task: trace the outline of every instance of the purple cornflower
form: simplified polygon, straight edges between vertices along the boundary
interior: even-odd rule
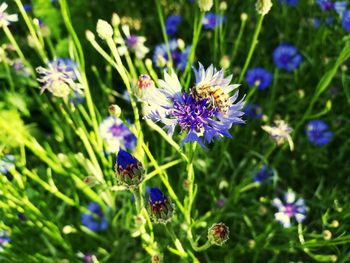
[[[273,55],[273,59],[276,66],[280,69],[284,69],[290,72],[298,67],[302,60],[302,58],[298,51],[293,45],[284,43],[285,44],[281,44],[274,50]]]
[[[176,39],[171,39],[173,40],[169,40],[169,47],[172,59],[174,66],[175,67],[179,70],[184,70],[186,66],[188,60],[188,56],[190,51],[190,46],[186,47],[182,49],[179,47],[178,42]],[[154,52],[153,57],[153,61],[156,66],[160,68],[164,68],[167,67],[169,60],[165,42],[156,46]]]
[[[119,37],[115,39],[116,43],[120,45],[118,48],[119,55],[124,56],[128,51],[129,50],[134,53],[137,58],[142,59],[146,56],[145,55],[149,52],[149,50],[144,44],[146,40],[145,36],[140,36],[133,34],[130,33],[130,29],[128,25],[122,25],[122,30],[125,36],[125,40],[121,37]]]
[[[306,133],[308,138],[311,143],[318,146],[322,146],[328,144],[331,139],[333,135],[334,134],[327,129],[329,129],[328,124],[320,120],[312,120],[307,124],[306,129]]]
[[[205,29],[214,29],[222,24],[225,20],[226,19],[225,16],[219,15],[221,14],[216,14],[211,12],[207,12],[209,13],[206,13],[202,20],[202,24]]]
[[[123,122],[122,120],[118,118],[113,116],[109,116],[100,123],[99,129],[101,138],[105,140],[107,149],[106,149],[108,153],[113,153],[117,152],[121,148],[131,150],[135,149],[137,141],[136,137],[130,130]]]
[[[303,197],[296,200],[295,192],[287,191],[284,196],[284,200],[285,204],[278,198],[274,198],[272,202],[272,205],[278,209],[278,211],[275,215],[275,219],[280,223],[286,228],[289,228],[291,225],[290,219],[294,217],[298,223],[300,223],[304,221],[306,217],[306,208]]]
[[[14,162],[14,156],[12,155],[5,155],[0,161],[0,174],[2,174],[6,175],[9,171],[11,169],[15,167]]]
[[[229,130],[233,124],[241,124],[245,122],[240,118],[244,114],[241,110],[244,104],[243,99],[236,103],[238,91],[232,97],[228,94],[240,85],[229,85],[233,75],[224,78],[224,70],[217,71],[212,65],[206,70],[200,63],[199,68],[194,70],[196,81],[195,86],[190,93],[181,92],[182,89],[177,76],[173,71],[170,75],[164,72],[164,80],[159,80],[160,89],[156,89],[150,90],[145,98],[147,104],[145,107],[146,117],[156,121],[160,121],[165,124],[165,128],[171,136],[174,132],[177,125],[181,128],[181,132],[187,133],[182,141],[182,145],[187,142],[198,142],[201,146],[205,148],[205,142],[210,143],[215,138],[227,137],[231,138]],[[225,113],[221,112],[217,104],[212,102],[212,98],[200,98],[195,99],[194,90],[202,89],[210,90],[219,87],[224,98],[227,108]]]
[[[82,213],[81,218],[82,224],[94,232],[103,231],[107,229],[108,221],[103,212],[99,204],[94,202],[90,202],[87,207],[87,209],[91,212],[89,213]]]
[[[60,97],[68,97],[72,92],[76,91],[80,92],[83,88],[82,84],[79,81],[80,76],[75,62],[69,59],[63,59],[59,58],[52,61],[48,63],[48,68],[39,67],[36,69],[40,76],[37,80],[42,83],[41,92],[47,89],[50,92],[55,96]]]
[[[350,10],[346,10],[343,14],[342,19],[342,25],[345,30],[350,33]]]
[[[4,250],[3,249],[11,240],[7,231],[4,230],[0,232],[0,251]]]
[[[263,90],[267,88],[270,84],[272,80],[273,77],[272,74],[263,68],[259,67],[257,67],[250,69],[246,74],[246,80],[248,84],[250,87],[254,87],[254,86],[259,90]]]
[[[148,207],[148,211],[152,219],[155,223],[161,223],[165,224],[169,221],[170,221],[173,215],[174,210],[172,205],[171,200],[162,193],[159,188],[150,188],[149,193]]]
[[[248,119],[261,119],[263,115],[261,106],[256,104],[248,103],[244,106],[243,111],[245,115]]]
[[[167,35],[171,36],[175,34],[177,31],[177,27],[181,24],[182,20],[182,17],[177,15],[172,15],[168,17],[165,24],[166,30]]]
[[[323,11],[328,11],[333,9],[334,7],[334,2],[333,4],[332,0],[317,0],[316,2]]]
[[[265,183],[269,183],[271,182],[274,175],[274,171],[271,169],[265,164],[266,165],[263,165],[259,171],[255,174],[253,178],[253,182]]]
[[[279,0],[279,3],[282,4],[286,4],[290,6],[295,7],[297,4],[298,0]]]

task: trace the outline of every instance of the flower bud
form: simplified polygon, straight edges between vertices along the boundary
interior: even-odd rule
[[[222,11],[226,11],[227,9],[227,2],[226,1],[222,1],[221,3],[220,1],[219,9]]]
[[[229,238],[229,228],[223,223],[216,223],[211,226],[208,231],[208,239],[211,244],[214,244],[218,246],[222,246]]]
[[[332,237],[332,233],[328,230],[324,230],[323,233],[323,238],[326,240],[330,240]]]
[[[108,109],[109,112],[111,116],[119,118],[121,114],[121,109],[118,105],[114,104],[113,104],[109,106]]]
[[[198,5],[200,9],[202,12],[206,12],[210,10],[212,8],[213,4],[213,0],[198,0]]]
[[[97,23],[96,30],[100,38],[104,40],[111,38],[113,35],[113,29],[109,23],[104,20],[99,19]]]
[[[242,22],[246,21],[248,18],[248,17],[247,13],[241,13],[240,18]]]
[[[179,38],[178,40],[177,38],[177,43],[178,47],[180,50],[184,50],[184,49],[186,45],[184,41],[184,40]]]
[[[141,90],[143,90],[154,87],[154,83],[152,79],[151,79],[149,75],[145,74],[141,74],[139,78],[137,83],[137,87]]]
[[[86,30],[85,33],[86,37],[88,41],[92,41],[95,40],[95,36],[90,30]]]
[[[272,4],[271,0],[257,0],[256,6],[256,10],[259,14],[264,15],[266,15],[270,10],[273,4]]]
[[[150,188],[148,206],[148,211],[153,221],[153,222],[158,223],[166,224],[169,220],[170,221],[173,215],[174,210],[173,205],[171,202],[170,198],[165,196],[164,195],[158,188]]]
[[[220,66],[224,69],[228,69],[230,66],[230,60],[229,56],[225,55],[221,58],[220,62]]]
[[[117,161],[115,167],[117,180],[120,185],[123,185],[129,188],[133,188],[138,186],[142,181],[144,178],[144,170],[142,165],[137,159],[127,152],[121,149],[120,149],[117,156]]]
[[[111,22],[114,27],[119,26],[120,22],[121,22],[120,19],[119,15],[117,13],[114,13],[112,14],[112,18]]]

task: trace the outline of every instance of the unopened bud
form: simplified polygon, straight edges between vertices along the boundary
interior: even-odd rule
[[[85,34],[88,41],[93,41],[95,39],[95,35],[89,30],[86,30]]]
[[[119,118],[117,117],[120,117],[121,113],[121,109],[118,105],[114,104],[113,104],[109,106],[108,109],[109,112],[111,116]]]
[[[120,18],[118,14],[117,13],[113,13],[112,16],[112,21],[111,19],[112,26],[117,27],[115,26],[119,26],[120,22]]]
[[[230,66],[230,60],[229,56],[225,55],[221,58],[220,62],[220,66],[224,69],[228,69]]]
[[[256,10],[259,14],[264,15],[266,15],[270,10],[273,4],[272,4],[271,0],[257,0],[256,6]]]
[[[148,205],[147,209],[153,222],[158,223],[166,224],[168,222],[172,219],[174,210],[173,205],[169,197],[165,196],[158,188],[151,188],[149,194],[149,198]]]
[[[219,9],[222,11],[226,11],[227,9],[227,5],[226,1],[222,1],[221,3],[220,1]]]
[[[202,12],[206,12],[210,10],[212,8],[213,4],[213,0],[198,0],[198,5],[200,9]]]
[[[179,49],[182,50],[185,48],[185,41],[184,43],[183,39],[177,39],[177,44]]]
[[[137,87],[141,90],[143,90],[154,87],[154,83],[152,79],[151,79],[149,75],[145,74],[141,74],[139,78],[137,83]]]
[[[229,228],[223,223],[216,223],[211,226],[208,231],[208,239],[210,243],[218,246],[222,246],[229,238]]]
[[[247,13],[242,13],[240,17],[241,21],[245,21],[249,18],[248,17]]]
[[[330,240],[332,237],[332,233],[328,230],[324,230],[323,233],[323,238],[326,240]]]
[[[131,189],[135,188],[136,187],[141,183],[144,178],[144,170],[142,165],[137,159],[127,152],[121,149],[120,149],[117,156],[117,161],[115,167],[116,175],[118,183]]]
[[[113,29],[109,23],[104,20],[99,19],[97,23],[96,30],[98,34],[101,39],[106,40],[112,37],[113,35]]]

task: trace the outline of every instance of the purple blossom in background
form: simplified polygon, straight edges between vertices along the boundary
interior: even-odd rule
[[[298,67],[302,60],[302,58],[298,51],[294,46],[290,44],[284,43],[285,44],[281,44],[274,50],[273,55],[273,59],[276,66],[280,69],[284,69],[288,71],[292,71]]]
[[[320,120],[312,120],[307,124],[306,129],[306,133],[308,138],[311,143],[318,146],[322,146],[328,144],[331,139],[333,135],[333,134],[329,129],[328,124]]]
[[[291,225],[291,219],[294,217],[298,223],[300,223],[304,221],[306,217],[306,208],[303,197],[296,200],[296,198],[295,193],[289,191],[285,193],[284,198],[284,202],[283,202],[278,198],[274,198],[272,202],[272,205],[278,209],[278,211],[275,215],[275,219],[280,223],[284,226],[282,227],[289,228]]]
[[[181,24],[182,20],[182,17],[177,15],[172,15],[168,17],[165,24],[166,30],[167,35],[171,36],[175,34],[177,31],[177,27]]]
[[[328,11],[333,9],[334,7],[334,2],[333,4],[332,0],[316,0],[316,2],[320,8],[324,11]]]
[[[219,26],[225,21],[226,17],[219,14],[216,14],[211,12],[207,12],[209,13],[206,13],[202,20],[202,24],[205,29],[215,29],[215,27]]]

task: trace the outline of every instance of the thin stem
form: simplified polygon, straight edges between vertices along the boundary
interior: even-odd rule
[[[244,31],[246,24],[246,20],[241,20],[241,23],[238,35],[234,45],[231,57],[231,62],[232,64],[234,60],[235,60],[239,46],[240,46],[241,41]]]
[[[241,73],[239,78],[238,83],[241,83],[249,66],[251,59],[255,50],[256,46],[258,42],[258,38],[261,30],[264,17],[264,15],[260,15],[253,37],[250,48],[248,54],[248,55]]]

